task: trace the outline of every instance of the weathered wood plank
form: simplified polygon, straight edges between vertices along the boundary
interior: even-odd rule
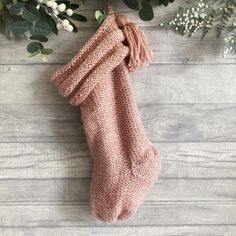
[[[146,204],[142,205],[134,217],[128,220],[115,223],[111,226],[121,225],[124,226],[142,226],[149,225],[147,226],[180,225],[219,225],[217,224],[229,225],[236,224],[236,213],[235,215],[236,207],[235,202],[160,202],[162,203],[150,204]],[[0,205],[1,218],[0,227],[33,227],[46,226],[50,227],[77,226],[96,226],[94,225],[105,226],[107,224],[95,219],[90,213],[88,205],[69,204],[61,205],[43,205],[39,204],[29,205],[28,204],[22,205],[15,204],[17,205]]]
[[[86,143],[0,143],[0,179],[41,179],[64,178],[90,178],[92,169],[92,163]],[[156,143],[160,150],[162,163],[161,178],[164,179],[186,178],[203,179],[209,178],[214,179],[236,178],[236,143],[176,143]]]
[[[52,228],[46,227],[14,228],[0,228],[0,234],[6,236],[42,236],[48,235],[53,236],[89,236],[93,235],[100,236],[124,236],[128,235],[143,236],[143,235],[148,236],[182,236],[200,236],[198,235],[205,236],[235,236],[236,226],[167,226],[147,226],[125,227],[112,227],[105,226],[107,227],[54,227]]]
[[[61,179],[29,180],[25,179],[23,180],[0,180],[0,203],[18,203],[29,202],[52,203],[52,204],[65,202],[72,203],[88,203],[89,199],[89,189],[90,179]],[[145,199],[145,201],[190,201],[229,201],[236,200],[236,179],[162,179],[160,178],[152,188]]]
[[[207,65],[209,66],[195,65],[182,66],[176,65],[163,65],[155,66],[153,65],[133,74],[131,74],[137,103],[236,103],[236,81],[234,77],[236,73],[236,69],[235,65]],[[0,66],[0,87],[5,89],[0,89],[0,104],[62,104],[67,103],[67,100],[60,97],[58,93],[50,81],[51,74],[60,66],[52,65],[30,65],[14,66],[8,65],[6,66]],[[224,75],[227,70],[227,76]]]
[[[139,111],[146,131],[152,141],[230,141],[236,141],[235,125],[236,121],[235,115],[236,109],[235,104],[139,104]],[[0,116],[1,120],[0,129],[1,142],[59,142],[84,141],[84,135],[78,107],[73,107],[69,105],[23,105],[0,105]]]
[[[235,64],[235,56],[229,56],[225,58],[222,55],[223,39],[217,37],[217,30],[211,30],[204,40],[200,40],[201,36],[200,34],[191,38],[183,37],[169,30],[160,29],[151,27],[143,29],[149,41],[154,54],[153,53],[152,63],[165,64],[205,64],[203,63],[212,64],[217,64],[221,63],[226,64],[228,63]],[[63,64],[67,63],[79,50],[94,33],[97,30],[90,28],[81,30],[78,34],[61,33],[59,36],[49,36],[50,40],[46,45],[54,49],[54,53],[49,56],[49,62]],[[23,41],[18,42],[6,40],[3,36],[0,36],[0,45],[1,43],[0,52],[1,55],[0,60],[0,64],[31,64],[38,63],[42,64],[42,61],[39,57],[29,58],[26,49],[27,42]]]

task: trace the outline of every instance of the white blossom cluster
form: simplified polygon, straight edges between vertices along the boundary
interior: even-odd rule
[[[204,0],[200,0],[197,4],[193,5],[187,9],[183,10],[178,13],[176,13],[174,18],[166,23],[161,23],[160,26],[163,27],[168,27],[174,29],[174,30],[179,32],[184,35],[187,34],[191,36],[195,33],[200,29],[204,28],[208,31],[211,27],[213,22],[213,19],[209,13],[210,9],[210,6]]]
[[[69,32],[71,32],[73,31],[73,27],[67,19],[65,19],[61,20],[58,16],[60,13],[64,13],[68,16],[72,16],[73,14],[73,10],[69,8],[66,8],[66,6],[64,3],[56,4],[58,3],[54,0],[37,0],[37,1],[39,5],[43,4],[47,6],[49,9],[48,13],[53,17],[57,24],[57,29],[60,30],[65,30]]]
[[[236,33],[234,32],[232,33],[231,33],[227,36],[225,37],[224,42],[225,40],[224,51],[224,56],[226,56],[228,54],[235,54],[236,50]]]

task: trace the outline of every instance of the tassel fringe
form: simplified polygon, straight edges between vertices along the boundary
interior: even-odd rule
[[[149,64],[151,60],[152,52],[146,38],[144,34],[138,27],[136,24],[130,22],[126,16],[122,14],[116,14],[116,22],[119,27],[123,32],[127,41],[127,42],[129,49],[129,56],[128,67],[130,71],[134,71],[140,68],[140,67],[149,65]]]

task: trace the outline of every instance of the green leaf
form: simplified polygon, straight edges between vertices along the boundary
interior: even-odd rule
[[[48,23],[43,21],[37,21],[30,29],[31,34],[33,35],[37,34],[47,36],[51,31],[51,29]]]
[[[44,48],[42,44],[38,42],[32,42],[27,45],[27,50],[29,53],[33,53],[37,51],[39,51]]]
[[[169,2],[169,0],[162,0],[162,4],[165,6],[168,6]]]
[[[58,30],[55,22],[52,18],[51,16],[47,15],[47,21],[50,27],[52,32],[57,35],[58,35]]]
[[[11,3],[10,0],[0,0],[0,12],[6,5]]]
[[[103,11],[97,10],[95,13],[95,17],[98,23],[98,26],[100,26],[103,22],[106,16],[106,13]]]
[[[124,3],[130,8],[134,10],[139,10],[139,4],[137,0],[124,0]]]
[[[104,14],[99,10],[98,10],[96,11],[95,12],[95,19],[98,20],[99,18],[100,17]]]
[[[69,16],[75,20],[83,22],[86,22],[87,20],[87,18],[85,16],[75,13],[74,12],[72,16]]]
[[[77,4],[69,4],[68,3],[67,8],[74,10],[79,8],[79,5]]]
[[[2,0],[0,0],[0,11],[3,9],[4,5]]]
[[[13,22],[13,23],[9,25],[9,28],[12,32],[17,33],[24,33],[28,31],[29,27],[29,23],[27,21],[21,20],[23,21],[19,21]]]
[[[64,3],[65,4],[69,4],[71,2],[68,0],[58,0],[55,2],[59,4]]]
[[[149,21],[153,19],[154,15],[152,6],[151,5],[148,0],[142,0],[142,8],[139,12],[139,15],[141,19],[145,21]]]
[[[52,53],[53,51],[53,49],[49,48],[44,48],[40,50],[41,54],[48,55]]]
[[[30,5],[26,5],[25,9],[24,7],[22,13],[22,17],[26,20],[30,22],[34,22],[38,20],[39,16],[39,12],[37,8],[34,6]]]
[[[48,38],[42,35],[37,35],[39,34],[35,35],[32,35],[30,38],[30,39],[35,40],[37,40],[41,42],[47,42],[48,40]]]
[[[38,4],[39,3],[35,0],[22,0],[25,1],[27,5],[30,5],[36,7]]]
[[[34,51],[36,52],[30,54],[29,57],[33,57],[40,53],[39,49],[38,51]]]
[[[45,13],[45,12],[41,7],[39,10],[40,14],[39,18],[41,22],[42,21],[47,22],[51,30],[54,34],[58,35],[58,30],[56,26],[56,22],[54,21],[52,17]]]
[[[18,2],[18,3],[12,5],[9,11],[10,14],[12,15],[16,15],[20,13],[22,9],[25,5],[26,4],[22,2]]]

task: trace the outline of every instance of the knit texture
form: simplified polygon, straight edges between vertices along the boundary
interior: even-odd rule
[[[156,179],[159,173],[160,165],[159,153],[157,149],[149,140],[143,128],[133,96],[129,74],[134,68],[129,65],[130,47],[127,42],[125,34],[119,23],[115,14],[110,13],[106,18],[102,25],[75,57],[65,66],[54,73],[52,80],[62,96],[69,98],[70,104],[75,105],[80,105],[82,121],[86,136],[87,141],[93,160],[93,170],[90,188],[90,199],[91,211],[95,216],[104,221],[112,222],[118,219],[126,219],[133,215],[143,201],[146,194]]]

